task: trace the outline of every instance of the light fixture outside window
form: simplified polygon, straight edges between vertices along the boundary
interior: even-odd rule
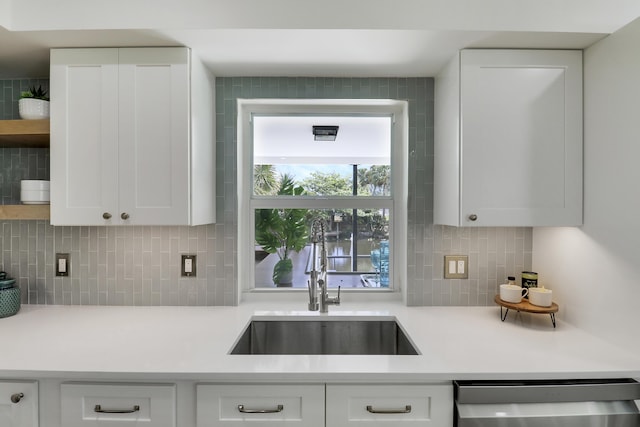
[[[339,126],[312,126],[313,130],[314,140],[317,141],[335,141],[337,136]]]

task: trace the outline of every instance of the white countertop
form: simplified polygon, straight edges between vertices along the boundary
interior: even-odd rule
[[[25,305],[17,315],[0,320],[0,335],[3,344],[0,353],[0,378],[53,378],[242,381],[307,381],[340,382],[356,381],[391,382],[435,381],[458,379],[498,379],[640,377],[640,357],[561,321],[554,330],[548,315],[509,312],[508,318],[501,323],[499,307],[406,307],[399,303],[370,303],[356,304],[343,302],[341,307],[330,307],[329,316],[395,316],[422,354],[417,356],[308,355],[228,355],[229,351],[252,316],[327,316],[305,310],[307,305],[298,303],[260,304],[243,304],[238,307],[125,307]]]

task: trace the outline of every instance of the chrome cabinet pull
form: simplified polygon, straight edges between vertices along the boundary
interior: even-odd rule
[[[237,407],[239,412],[244,413],[254,413],[259,414],[274,413],[278,413],[283,411],[284,407],[283,405],[277,405],[277,409],[247,409],[241,404]]]
[[[95,405],[94,410],[94,412],[98,413],[119,414],[124,414],[137,412],[141,409],[139,405],[135,405],[132,409],[102,409],[101,405]]]
[[[398,414],[411,413],[412,407],[411,409],[411,405],[406,405],[404,409],[374,409],[372,405],[368,405],[367,404],[366,409],[369,413],[378,414]]]
[[[128,213],[124,212],[121,215],[121,219],[124,220],[128,220],[130,216],[129,215]]]
[[[111,219],[112,215],[108,212],[104,212],[102,216],[103,218],[103,219],[107,220]]]
[[[468,219],[471,221],[475,221],[479,218],[478,217],[476,214],[472,214],[468,216]]]
[[[24,393],[15,393],[11,395],[10,399],[12,403],[19,403],[24,396]]]

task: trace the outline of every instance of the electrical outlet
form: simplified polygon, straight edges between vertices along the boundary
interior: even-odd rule
[[[64,277],[69,276],[70,268],[70,259],[68,253],[56,253],[55,258],[55,275]]]
[[[182,268],[181,275],[187,277],[196,277],[196,255],[182,255]]]
[[[444,279],[468,279],[468,256],[456,255],[445,255],[444,260]]]

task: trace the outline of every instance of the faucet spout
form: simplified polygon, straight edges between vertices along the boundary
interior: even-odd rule
[[[325,223],[321,218],[317,218],[312,221],[311,228],[312,258],[312,268],[310,274],[310,280],[308,281],[309,293],[309,310],[314,311],[318,310],[322,313],[327,313],[329,305],[340,305],[340,286],[338,289],[338,293],[337,297],[329,297],[327,287],[327,267],[328,259],[326,250],[325,229]],[[318,259],[317,252],[317,245],[320,244],[320,265],[318,269],[317,263]],[[318,297],[318,291],[321,293]]]

